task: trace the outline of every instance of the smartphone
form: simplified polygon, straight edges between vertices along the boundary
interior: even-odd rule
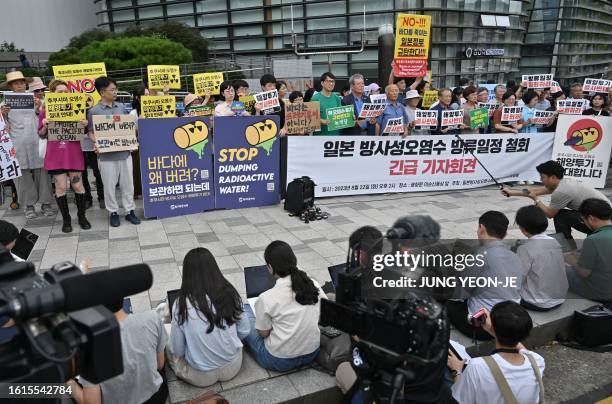
[[[36,243],[39,238],[39,236],[27,230],[23,229],[20,232],[15,245],[11,251],[14,255],[24,260],[28,260],[29,257]]]
[[[481,309],[472,315],[468,315],[468,322],[474,327],[482,327],[485,321],[485,309]]]

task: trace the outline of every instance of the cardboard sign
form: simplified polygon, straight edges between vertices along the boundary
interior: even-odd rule
[[[581,115],[584,109],[586,103],[586,99],[568,99],[564,100],[557,100],[557,112],[560,114]]]
[[[370,103],[364,103],[361,110],[359,114],[359,119],[371,118],[375,118],[381,115],[384,111],[386,107],[386,104]]]
[[[352,105],[344,106],[326,109],[327,117],[330,121],[328,127],[328,131],[332,131],[346,128],[350,128],[355,126],[354,114],[354,109]]]
[[[20,166],[16,156],[16,151],[13,142],[9,136],[0,137],[0,182],[8,181],[9,180],[20,177],[22,174]]]
[[[515,106],[512,107],[504,106],[502,110],[501,121],[509,124],[518,122],[522,119],[523,107],[519,107]]]
[[[549,111],[535,110],[534,115],[532,118],[533,123],[538,126],[545,126],[549,125],[550,120],[554,117],[554,111]]]
[[[86,118],[87,95],[80,93],[48,93],[45,100],[46,116],[47,121],[54,122],[74,122],[87,119]]]
[[[382,133],[385,134],[404,134],[405,131],[403,117],[400,117],[396,118],[392,118],[388,120]]]
[[[294,103],[285,103],[285,127],[287,135],[302,134],[309,133],[320,130],[321,126],[320,115],[320,103],[318,102]]]
[[[527,82],[527,88],[532,89],[538,89],[551,88],[553,85],[553,74],[540,74],[536,75],[522,75],[522,82]]]
[[[138,150],[138,142],[136,136],[136,125],[137,117],[133,115],[93,115],[93,131],[95,138],[97,147],[100,153],[105,153],[130,150]]]
[[[141,113],[144,118],[169,118],[176,117],[176,103],[175,96],[141,96]]]
[[[215,108],[214,104],[208,104],[204,105],[201,105],[189,107],[186,112],[187,117],[188,116],[212,116],[214,113],[214,108]]]
[[[95,88],[95,79],[102,76],[106,76],[105,64],[103,63],[94,63],[54,66],[53,67],[54,78],[63,80],[67,82],[69,91],[75,93],[84,93],[88,95],[87,103],[88,109],[99,102],[101,97]]]
[[[607,93],[610,87],[612,87],[612,81],[610,80],[600,79],[586,78],[583,85],[583,91],[589,93]]]
[[[427,64],[431,30],[431,16],[427,15],[417,15],[400,13],[397,18],[393,67],[395,77],[415,77],[427,75]]]
[[[464,119],[463,114],[463,110],[444,110],[442,112],[441,125],[441,129],[450,128],[454,129],[458,127],[463,124]]]
[[[220,94],[220,85],[224,80],[222,72],[214,72],[210,73],[193,74],[194,93],[199,96],[205,96],[207,90],[209,90],[211,95],[215,95]]]
[[[427,90],[429,91],[425,91],[422,100],[422,107],[425,108],[430,108],[437,100],[438,102],[438,91],[434,90]]]
[[[281,108],[278,96],[278,92],[276,89],[271,91],[261,92],[254,95],[255,102],[261,104],[261,110],[264,115],[273,114],[271,113],[280,112]]]
[[[492,117],[494,113],[500,105],[494,102],[492,103],[483,103],[479,102],[478,105],[479,108],[486,108],[488,111],[488,115],[490,119]]]
[[[378,104],[388,104],[388,102],[386,94],[372,94],[371,96],[370,94],[370,99],[371,103]]]
[[[417,109],[415,112],[415,129],[426,129],[424,130],[436,129],[438,125],[438,110],[421,110]]]
[[[479,108],[470,111],[470,129],[486,128],[489,124],[489,116],[487,108]]]
[[[180,89],[181,87],[180,70],[178,65],[147,65],[148,85],[148,89],[158,89],[160,90],[167,86],[171,89]]]
[[[239,97],[239,101],[243,102],[245,105],[245,110],[251,112],[254,108],[255,103],[255,99],[253,95],[250,95],[246,96],[241,96]]]
[[[50,120],[47,125],[47,137],[48,141],[81,141],[85,134],[85,126],[80,122],[69,122],[59,121],[55,122]]]
[[[12,109],[15,110],[34,110],[34,93],[26,93],[4,92],[4,103]]]

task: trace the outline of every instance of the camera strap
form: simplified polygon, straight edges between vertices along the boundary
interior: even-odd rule
[[[506,353],[515,354],[519,354],[519,349],[504,348],[500,348],[492,351],[491,355],[493,355],[497,353]]]

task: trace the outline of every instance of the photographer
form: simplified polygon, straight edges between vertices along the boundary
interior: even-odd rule
[[[460,360],[449,350],[448,359],[448,366],[453,374],[454,383],[452,387],[453,398],[462,404],[481,403],[485,404],[500,403],[512,403],[527,404],[544,402],[544,387],[542,381],[542,377],[545,367],[544,359],[536,353],[527,350],[521,343],[529,334],[533,326],[532,320],[526,310],[515,302],[507,301],[496,304],[491,311],[485,311],[483,329],[495,338],[495,349],[492,355],[471,359],[466,367],[464,361]]]
[[[16,226],[9,222],[0,219],[0,244],[5,248],[10,251],[14,248],[16,242],[19,236],[19,231]],[[22,259],[16,256],[11,252],[11,255],[15,261],[23,261]]]

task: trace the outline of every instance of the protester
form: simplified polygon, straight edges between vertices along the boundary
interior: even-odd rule
[[[456,87],[452,90],[452,94],[451,103],[450,109],[455,110],[462,109],[465,101],[463,94],[464,89],[461,87]]]
[[[503,106],[515,106],[516,100],[514,93],[509,91],[505,93],[502,97],[503,105],[496,109],[493,115],[494,126],[496,131],[503,132],[518,133],[521,128],[522,128],[523,124],[522,120],[514,123],[502,122],[501,117],[502,119]]]
[[[0,245],[9,251],[13,249],[19,236],[19,230],[14,224],[4,220],[0,220]],[[11,255],[14,261],[24,261],[19,257],[18,257],[11,252]]]
[[[364,77],[360,74],[354,74],[349,79],[350,89],[350,93],[342,99],[342,105],[352,105],[354,110],[355,117],[358,117],[361,111],[363,104],[367,102],[367,98],[364,94]],[[350,128],[341,129],[341,135],[367,135],[367,128],[370,120],[366,119],[356,119],[354,127]],[[375,122],[375,119],[371,120]]]
[[[167,351],[168,362],[178,377],[196,386],[205,387],[220,381],[224,382],[234,378],[242,366],[242,351],[243,345],[241,341],[250,333],[250,321],[243,312],[242,301],[238,292],[222,274],[213,255],[207,249],[199,247],[188,252],[183,261],[183,269],[182,284],[173,308],[170,341]]]
[[[537,127],[533,122],[534,114],[535,116],[536,105],[539,99],[539,98],[536,92],[529,89],[523,96],[524,107],[523,105],[522,122],[521,133],[537,133],[538,131]]]
[[[304,272],[297,268],[297,260],[290,246],[282,241],[273,241],[265,250],[264,256],[268,269],[276,280],[274,287],[260,294],[253,308],[247,305],[245,309],[251,320],[251,331],[245,340],[257,363],[267,369],[282,372],[290,370],[312,362],[318,353],[320,342],[320,333],[318,325],[320,310],[320,300],[326,296],[318,285]]]
[[[168,394],[168,388],[163,371],[165,362],[164,350],[168,341],[168,337],[160,318],[156,312],[151,311],[135,314],[128,314],[123,309],[123,298],[104,306],[113,313],[120,326],[121,347],[123,363],[123,373],[98,384],[91,383],[82,377],[78,378],[82,388],[72,379],[67,383],[72,389],[72,395],[78,404],[100,403],[104,404],[127,403],[165,404]]]
[[[287,97],[287,93],[288,91],[287,86],[285,81],[284,81],[281,80],[276,82],[276,88],[278,91],[279,100],[280,99],[286,99]]]
[[[495,98],[494,102],[498,104],[503,104],[504,102],[503,97],[507,92],[507,90],[505,86],[501,84],[499,84],[495,86],[494,91]]]
[[[350,93],[350,86],[348,85],[346,85],[342,87],[340,91],[340,97],[344,98],[346,96]]]
[[[428,135],[430,134],[429,130],[423,129],[415,129],[416,110],[418,110],[417,106],[418,106],[422,98],[416,90],[410,90],[406,93],[405,102],[405,109],[408,116],[409,128],[409,135]]]
[[[606,116],[611,116],[607,109],[608,108],[605,95],[601,94],[595,94],[591,100],[591,107],[583,111],[582,115]]]
[[[590,198],[583,201],[579,208],[579,213],[585,226],[587,226],[591,232],[585,240],[579,258],[575,254],[566,256],[566,261],[571,265],[572,269],[567,269],[567,274],[570,290],[585,298],[612,304],[612,208],[610,203],[600,199]]]
[[[558,114],[557,109],[557,101],[566,99],[565,94],[561,91],[552,94],[551,97],[553,101],[550,107],[545,110],[550,111],[554,111],[555,113],[554,117],[550,120],[548,125],[545,125],[545,132],[556,132],[557,118]]]
[[[289,96],[289,99],[290,103],[294,104],[295,103],[300,103],[304,102],[304,96],[302,93],[302,92],[295,90],[297,91],[293,91]]]
[[[537,166],[536,170],[540,173],[540,181],[544,187],[531,188],[527,194],[522,191],[515,191],[507,187],[503,188],[501,192],[507,196],[520,196],[527,197],[533,200],[536,206],[540,208],[548,218],[553,218],[556,233],[561,233],[570,241],[571,247],[576,248],[571,233],[572,228],[586,234],[591,234],[592,230],[582,222],[578,209],[584,200],[594,198],[610,203],[608,199],[599,191],[582,183],[577,182],[571,179],[564,178],[564,168],[558,162],[551,160]],[[550,206],[545,205],[539,198],[539,196],[551,194]]]
[[[285,111],[284,100],[279,97],[280,109],[275,112],[273,108],[262,110],[260,103],[255,103],[254,109],[256,115],[274,115],[279,116],[280,122],[280,128],[284,128],[285,122]],[[270,74],[264,74],[260,79],[261,90],[264,92],[268,91],[272,91],[276,89],[276,85],[277,81],[275,77]],[[281,136],[282,134],[283,129],[281,129]]]
[[[248,96],[249,94],[249,83],[245,80],[239,79],[233,81],[233,85],[235,92],[238,97]]]
[[[33,219],[37,217],[35,205],[40,202],[43,216],[55,216],[56,212],[52,206],[51,182],[48,173],[43,169],[44,161],[39,155],[38,116],[41,104],[39,98],[35,97],[35,109],[12,109],[4,103],[0,104],[0,109],[5,119],[7,127],[16,150],[16,158],[23,173],[20,177],[13,179],[17,193],[17,200],[25,209],[25,219]],[[12,92],[21,93],[26,93],[26,83],[31,81],[30,77],[26,79],[20,70],[6,73],[6,81],[0,84],[0,88],[9,88]]]
[[[484,257],[482,265],[477,264],[463,271],[459,276],[467,278],[472,277],[494,279],[501,286],[465,287],[461,292],[469,296],[466,301],[449,300],[446,304],[449,318],[454,327],[467,336],[482,340],[486,340],[492,337],[480,327],[476,327],[468,322],[468,314],[473,315],[483,308],[489,310],[496,304],[502,301],[509,300],[519,303],[521,298],[520,289],[523,279],[522,263],[518,256],[507,248],[503,241],[506,236],[509,223],[508,219],[502,212],[494,211],[488,211],[479,217],[477,234],[481,247],[476,253]],[[508,284],[507,279],[514,279],[514,284]]]
[[[119,208],[116,197],[116,184],[119,183],[123,208],[127,212],[125,219],[135,225],[140,224],[140,220],[135,213],[133,173],[132,157],[130,151],[124,151],[101,153],[96,150],[99,154],[98,161],[104,189],[104,198],[106,202],[106,209],[109,213],[110,226],[115,227],[121,226],[118,212]],[[125,115],[125,108],[122,103],[116,102],[117,94],[117,86],[115,81],[103,75],[95,80],[95,87],[102,98],[88,113],[89,129],[90,136],[95,143],[95,135],[93,131],[93,115]]]
[[[583,110],[590,108],[590,104],[589,100],[584,98],[584,96],[582,84],[578,83],[573,83],[570,87],[570,94],[568,98],[569,99],[584,99],[585,103],[583,107]]]
[[[542,211],[534,205],[521,207],[517,212],[515,221],[521,232],[528,240],[520,245],[516,252],[521,260],[524,273],[523,284],[521,288],[521,305],[529,310],[540,311],[548,311],[556,308],[563,304],[568,288],[568,282],[565,273],[565,263],[561,247],[555,239],[545,234],[548,224],[548,220]]]
[[[405,95],[407,87],[407,85],[406,78],[401,77],[398,77],[394,78],[394,84],[398,87],[399,91],[398,98],[398,102],[403,105],[405,100]]]
[[[485,311],[483,329],[495,338],[495,349],[490,356],[471,358],[464,370],[465,362],[459,359],[450,351],[448,357],[448,368],[452,371],[454,378],[452,389],[453,396],[458,403],[488,404],[493,403],[544,403],[544,386],[542,380],[543,373],[545,369],[545,361],[541,356],[534,352],[527,350],[521,342],[528,337],[533,327],[533,323],[528,313],[519,304],[509,301],[496,304],[490,311]]]
[[[524,93],[523,87],[522,86],[510,87],[507,86],[508,90],[510,90],[514,92],[517,101],[516,105],[521,107],[525,106],[525,103],[523,99]]]
[[[461,132],[464,134],[475,134],[479,133],[478,129],[472,129],[470,126],[471,122],[470,117],[470,112],[477,108],[476,102],[477,96],[477,89],[473,86],[469,86],[462,90],[464,99],[465,97],[465,102],[463,107],[464,119],[464,124],[465,128]]]
[[[311,101],[313,96],[316,92],[314,88],[309,88],[305,91],[304,96],[304,102],[309,102]]]
[[[376,83],[372,83],[368,86],[369,94],[370,95],[376,95],[380,94],[380,91],[381,87]]]
[[[450,89],[444,88],[438,91],[438,103],[430,108],[430,110],[438,110],[438,125],[436,129],[431,131],[431,135],[455,134],[459,134],[460,130],[465,128],[462,124],[459,129],[451,129],[449,128],[441,129],[443,111],[451,110],[452,93]]]
[[[538,101],[535,106],[535,109],[540,110],[548,110],[549,107],[550,109],[551,104],[548,98],[550,94],[550,89],[545,89],[543,90],[536,90],[536,92],[538,96]]]
[[[239,113],[231,109],[235,99],[235,90],[230,81],[224,81],[220,86],[220,91],[221,95],[220,97],[222,102],[218,104],[215,108],[214,112],[214,116],[248,116],[251,114],[245,110]]]
[[[196,94],[188,93],[184,98],[184,102],[185,112],[184,116],[199,116],[195,111],[196,107],[204,106],[209,104],[212,97],[211,98],[210,89],[206,89],[204,97],[194,95]]]
[[[400,134],[404,137],[408,135],[408,130],[410,122],[410,119],[404,106],[398,101],[399,89],[396,84],[390,84],[385,90],[388,103],[383,112],[377,119],[375,134],[377,136],[385,135],[385,131],[388,121],[393,118],[402,118],[403,122],[403,132]]]
[[[340,130],[328,130],[328,126],[330,122],[327,116],[327,110],[331,108],[339,107],[343,104],[341,98],[333,92],[335,86],[336,78],[332,73],[326,72],[320,78],[322,90],[313,95],[311,101],[318,101],[320,104],[321,130],[313,134],[316,135],[340,135]]]
[[[68,179],[74,192],[79,226],[84,230],[90,229],[91,225],[86,217],[86,197],[82,179],[84,168],[83,156],[80,141],[48,141],[44,161],[44,168],[53,177],[55,185],[55,198],[63,219],[62,232],[67,233],[72,232],[71,218],[66,194]],[[46,138],[48,122],[46,118],[46,110],[43,106],[39,114],[39,120],[38,133],[41,138]],[[49,85],[50,93],[69,93],[68,84],[61,80],[53,80]],[[80,122],[84,131],[88,124],[87,119]]]
[[[488,97],[489,93],[487,88],[485,87],[478,87],[477,90],[477,102],[482,103],[488,103]]]

